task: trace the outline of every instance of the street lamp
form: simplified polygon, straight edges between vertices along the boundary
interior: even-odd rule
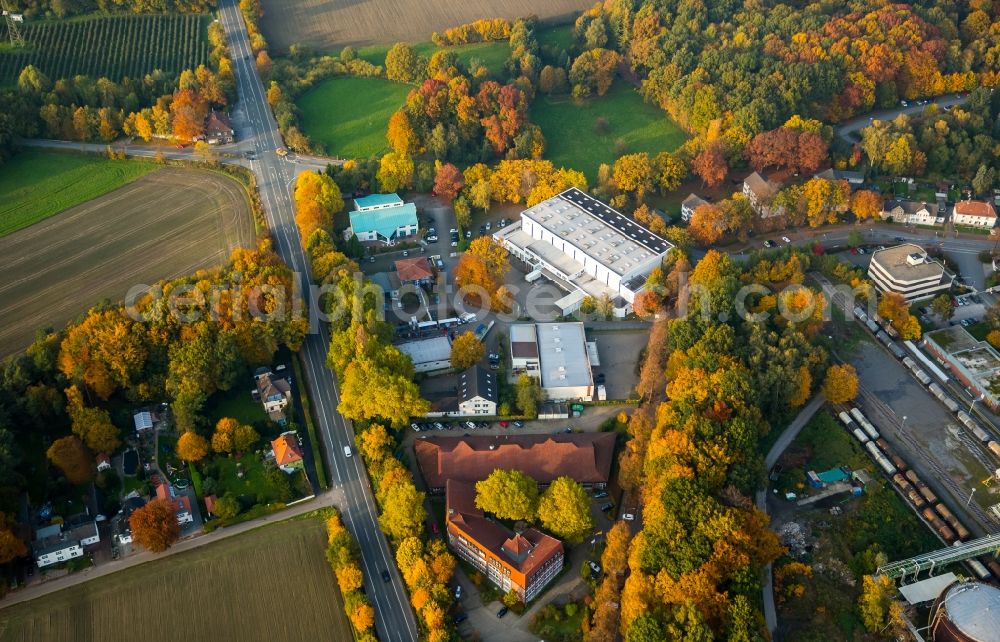
[[[902,430],[905,426],[905,423],[907,419],[907,416],[904,415],[902,418],[902,422],[900,427],[902,432]]]
[[[984,395],[980,395],[979,397],[975,397],[973,398],[971,403],[970,404],[969,414],[971,415],[973,411],[974,406],[977,401],[981,401],[984,397]]]
[[[966,509],[968,509],[970,505],[975,492],[978,488],[973,487],[971,491],[968,499],[966,505]]]

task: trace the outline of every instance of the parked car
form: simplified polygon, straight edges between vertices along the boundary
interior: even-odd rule
[[[631,513],[627,512],[622,515],[622,519],[626,521],[632,521],[636,518],[635,517],[633,513]]]
[[[507,421],[500,421],[499,424],[501,428],[507,428],[509,424]]]
[[[444,426],[443,424],[439,422],[435,422],[433,425],[436,430],[441,430],[445,427]]]
[[[426,238],[427,242],[434,243],[438,242],[439,238],[437,235],[428,235]]]
[[[614,506],[613,502],[609,502],[604,504],[600,507],[601,512],[606,512],[611,510],[615,507]]]
[[[592,573],[596,575],[600,574],[601,568],[596,562],[592,561],[588,561],[588,565]]]
[[[485,224],[485,229],[488,231],[492,229],[492,223],[488,221]]]
[[[504,605],[497,613],[497,618],[502,618],[509,612],[509,608],[505,606]]]
[[[369,262],[372,263],[373,263],[376,261],[376,257],[374,256],[370,256],[369,258]]]
[[[458,624],[463,622],[468,619],[468,615],[465,613],[459,613],[455,618],[455,623]]]
[[[515,428],[521,428],[524,426],[524,422],[519,420],[512,422],[512,424]]]
[[[384,582],[388,582],[391,581],[391,577],[387,569],[383,569],[381,572],[381,576]]]
[[[472,238],[472,234],[471,230],[466,230],[465,233],[465,237],[466,239],[470,239]]]
[[[464,425],[468,428],[471,429],[475,429],[478,427],[477,426],[474,422],[470,421],[466,421]]]
[[[404,257],[408,257],[408,253],[409,254],[407,250],[403,250],[402,255]]]
[[[592,496],[596,499],[599,499],[608,497],[608,492],[606,491],[601,491],[596,493]]]
[[[462,594],[462,589],[461,585],[456,585],[455,589],[454,596],[456,600],[460,599]]]
[[[344,446],[343,450],[345,457],[349,458],[352,457],[352,450],[350,446]]]
[[[785,236],[783,236],[781,240],[787,244],[791,243],[791,239],[789,237]]]

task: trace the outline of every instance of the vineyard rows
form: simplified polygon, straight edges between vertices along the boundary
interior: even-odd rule
[[[210,18],[194,15],[122,15],[61,22],[25,23],[22,31],[28,46],[17,50],[0,50],[0,85],[11,85],[25,66],[32,63],[51,79],[68,78],[76,75],[103,76],[117,81],[126,76],[137,78],[158,69],[174,74],[208,61],[207,26]]]

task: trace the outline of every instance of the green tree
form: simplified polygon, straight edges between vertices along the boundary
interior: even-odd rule
[[[523,415],[530,417],[536,416],[538,411],[538,406],[544,396],[543,391],[535,378],[523,373],[517,378],[516,391],[517,404]]]
[[[238,515],[241,510],[240,504],[236,497],[229,493],[216,500],[213,514],[220,519],[229,519]]]
[[[386,77],[391,80],[406,82],[416,82],[422,79],[426,74],[427,64],[409,44],[400,42],[392,46],[387,53],[385,60]]]
[[[476,483],[476,506],[482,510],[493,514],[502,519],[523,520],[532,520],[536,517],[539,497],[537,483],[521,471],[497,469],[486,479]]]
[[[554,480],[541,496],[538,506],[538,516],[543,526],[556,536],[573,544],[579,544],[593,530],[593,523],[590,512],[590,497],[579,483],[566,475]]]
[[[933,299],[930,306],[933,312],[945,320],[949,319],[953,316],[955,307],[951,296],[947,294],[941,294]]]

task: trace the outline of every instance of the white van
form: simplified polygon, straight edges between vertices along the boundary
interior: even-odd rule
[[[344,455],[349,458],[352,457],[352,450],[350,446],[344,446]]]

